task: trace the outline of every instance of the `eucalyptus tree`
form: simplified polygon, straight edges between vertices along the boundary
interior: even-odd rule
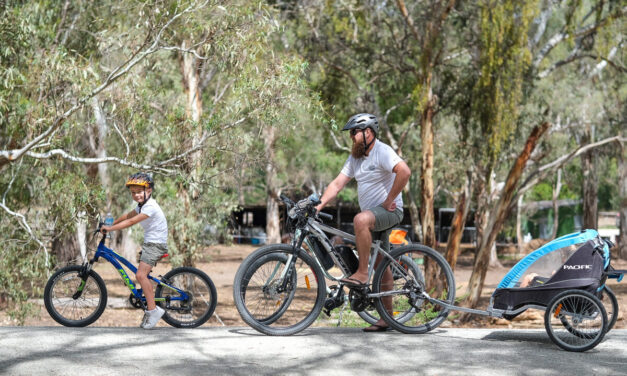
[[[478,137],[482,146],[487,139],[489,143],[501,140],[503,146],[514,145],[512,136],[523,137],[524,124],[534,123],[542,125],[531,133],[526,143],[546,131],[547,122],[559,124],[555,128],[560,128],[560,119],[568,118],[573,112],[573,103],[563,112],[551,110],[556,101],[556,90],[566,94],[578,85],[575,80],[557,84],[548,82],[549,76],[565,69],[570,62],[563,57],[567,52],[576,57],[571,61],[581,61],[577,49],[549,52],[566,39],[569,34],[583,38],[590,34],[590,30],[597,31],[607,27],[621,10],[604,2],[578,2],[564,5],[565,10],[558,4],[547,2],[541,8],[529,2],[517,4],[506,1],[482,3],[481,32],[481,56],[489,58],[482,60],[482,75],[476,82],[484,81],[490,84],[475,94],[477,98],[488,99],[483,103],[495,105],[492,109],[481,110],[480,100],[467,106],[477,121],[472,131]],[[469,287],[470,293],[467,304],[476,305],[486,273],[489,250],[502,226],[502,221],[512,210],[519,198],[535,184],[560,168],[577,156],[595,148],[620,139],[620,137],[611,137],[595,143],[578,142],[574,150],[562,149],[553,162],[542,165],[541,160],[547,153],[532,153],[525,156],[529,164],[520,158],[526,154],[521,153],[511,168],[503,189],[498,191],[499,198],[492,206],[478,203],[480,211],[483,206],[490,212],[490,220],[485,222]],[[573,23],[579,22],[573,10],[581,7],[596,10],[597,16],[589,25],[584,22],[574,28]],[[503,153],[497,148],[489,148],[486,153],[489,162]],[[489,93],[506,92],[513,89],[510,96],[501,100]],[[510,108],[503,119],[492,118],[507,107],[509,102]],[[489,20],[502,28],[483,27]],[[506,38],[499,39],[499,33],[508,29],[514,33],[503,34]],[[500,12],[507,9],[504,18],[493,19]],[[489,57],[494,48],[503,50]],[[495,73],[492,69],[499,66],[505,68]],[[482,163],[490,169],[497,165]],[[492,129],[498,133],[484,133]],[[485,182],[490,178],[484,174]],[[507,77],[506,82],[498,80]],[[495,77],[496,86],[491,81]],[[484,41],[493,43],[492,47]],[[534,16],[536,21],[530,23]]]
[[[91,217],[106,205],[106,192],[110,191],[114,212],[128,210],[129,201],[122,182],[130,172],[139,169],[155,172],[158,185],[154,193],[165,209],[172,230],[171,245],[176,263],[194,262],[205,226],[225,227],[228,215],[236,202],[229,184],[239,156],[247,157],[254,138],[243,125],[258,124],[258,117],[280,112],[287,100],[281,95],[295,74],[285,59],[265,60],[272,53],[267,40],[276,27],[265,5],[246,2],[176,1],[122,2],[27,2],[3,3],[0,36],[2,43],[0,142],[1,235],[6,246],[2,248],[1,295],[18,303],[37,291],[24,288],[23,281],[29,281],[35,288],[42,283],[41,275],[54,265],[48,248],[63,234],[74,234],[78,217],[84,212]],[[199,117],[190,116],[189,96],[182,95],[190,83],[182,80],[179,60],[189,56],[202,60],[209,71],[215,69],[215,75],[198,75],[207,81],[201,99]],[[181,190],[195,185],[199,192],[197,201],[185,201],[180,195]],[[111,186],[103,186],[95,167],[107,163]]]
[[[454,10],[456,1],[421,1],[408,4],[402,2],[354,1],[324,2],[319,0],[282,4],[284,12],[290,16],[295,32],[294,45],[311,62],[312,68],[310,76],[315,90],[319,90],[328,115],[339,122],[356,112],[372,112],[381,119],[381,137],[406,159],[412,170],[420,170],[422,174],[414,174],[405,192],[415,234],[424,234],[424,240],[431,245],[435,244],[433,207],[434,193],[433,175],[434,171],[433,125],[434,117],[450,99],[442,96],[452,94],[440,86],[448,52],[455,48],[456,36],[450,27],[449,16]],[[347,141],[330,131],[329,143],[344,148]],[[419,215],[414,194],[421,193],[421,212]]]
[[[84,177],[89,176],[86,166],[106,162],[132,167],[171,172],[168,167],[147,166],[136,154],[123,156],[96,157],[85,142],[92,126],[89,110],[96,97],[124,82],[128,73],[161,48],[163,30],[167,29],[172,18],[184,16],[191,8],[182,8],[178,13],[163,17],[142,13],[145,3],[126,3],[124,8],[88,2],[43,2],[14,2],[2,4],[2,65],[1,110],[0,162],[2,194],[2,235],[5,242],[2,273],[2,294],[19,303],[27,297],[23,282],[28,280],[33,288],[42,282],[34,278],[52,266],[48,248],[68,233],[74,233],[75,220],[81,211],[96,212],[104,200],[99,183]],[[103,60],[98,46],[112,39],[118,47],[115,55]]]

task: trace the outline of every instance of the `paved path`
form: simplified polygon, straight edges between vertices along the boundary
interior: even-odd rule
[[[138,328],[115,328],[93,327],[75,329],[62,327],[0,327],[0,375],[192,375],[197,376],[210,374],[231,375],[350,375],[358,373],[379,375],[627,375],[627,330],[612,330],[601,345],[585,353],[568,353],[554,345],[543,330],[439,329],[425,335],[405,335],[394,332],[365,334],[354,328],[312,328],[292,337],[270,337],[258,334],[249,328],[211,328],[187,329],[161,328],[148,332]]]

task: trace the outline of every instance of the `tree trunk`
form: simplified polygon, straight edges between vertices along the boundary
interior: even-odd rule
[[[524,250],[524,236],[522,233],[522,209],[523,195],[520,195],[517,201],[516,213],[517,211],[516,226],[517,246],[519,254],[522,254]]]
[[[591,150],[582,155],[583,183],[583,229],[598,229],[598,213],[597,202],[598,180],[598,176],[596,172],[596,164],[595,151]]]
[[[94,152],[98,158],[103,158],[107,157],[106,144],[105,142],[109,127],[97,97],[93,97],[92,100],[92,107],[98,132],[98,137],[93,146],[95,145]],[[109,193],[110,189],[110,179],[107,167],[107,163],[98,163],[98,175],[102,185],[107,192],[107,211],[111,210],[111,194]]]
[[[445,254],[446,260],[454,271],[456,264],[459,253],[459,247],[462,237],[468,212],[469,212],[472,182],[472,172],[468,170],[466,180],[464,187],[457,200],[456,209],[449,234]]]
[[[267,199],[266,222],[266,228],[267,242],[271,244],[280,243],[281,238],[279,220],[279,206],[278,202],[279,192],[276,181],[275,151],[276,133],[276,129],[270,125],[265,128],[265,135],[264,139],[266,162],[266,179]]]
[[[557,178],[556,185],[553,191],[553,208],[554,214],[552,231],[550,239],[551,240],[555,239],[557,236],[559,221],[559,212],[558,199],[561,189],[562,185],[561,184],[561,179],[562,171],[563,170],[559,169],[557,174]]]
[[[56,257],[57,261],[57,265],[65,265],[76,259],[76,258],[80,253],[80,248],[77,236],[66,235],[58,238],[55,238],[52,243],[52,249],[53,253]]]
[[[490,251],[489,263],[488,264],[489,268],[499,268],[503,267],[498,258],[496,244],[496,240],[492,245]]]
[[[481,245],[486,229],[489,216],[489,208],[491,204],[491,198],[490,194],[492,183],[492,168],[491,165],[486,173],[484,170],[482,178],[478,179],[475,188],[475,192],[477,192],[477,196],[476,200],[477,204],[477,210],[475,214],[476,240],[475,258],[480,245]]]
[[[194,54],[183,52],[179,54],[179,60],[181,71],[186,103],[186,118],[191,120],[191,125],[190,134],[195,134],[195,137],[190,137],[191,141],[191,145],[186,146],[190,148],[194,148],[202,137],[202,127],[198,124],[202,115],[202,94],[200,86],[200,78],[199,73],[201,69],[201,60],[197,58]],[[184,218],[190,218],[193,216],[192,209],[193,205],[192,202],[198,199],[200,194],[198,183],[199,179],[201,156],[200,150],[187,156],[186,170],[189,180],[186,184],[180,184],[178,195],[181,199],[184,209]],[[177,243],[177,247],[183,255],[183,266],[193,266],[195,256],[193,251],[194,247],[192,243],[194,236],[190,236],[189,232],[192,231],[183,223],[176,237],[173,233],[173,240]],[[182,42],[181,49],[186,51],[192,43],[186,40]]]
[[[201,60],[191,53],[180,53],[180,62],[186,99],[186,118],[192,120],[193,132],[197,137],[191,137],[191,143],[190,148],[196,147],[203,134],[202,127],[198,124],[202,115],[202,95],[200,85],[200,81]],[[190,175],[192,183],[189,187],[191,200],[195,200],[199,198],[198,180],[201,152],[199,150],[190,154],[188,158],[188,171]],[[181,48],[185,51],[192,43],[188,41],[183,41]]]
[[[545,122],[538,126],[534,127],[526,142],[524,149],[518,157],[510,170],[503,189],[501,193],[498,201],[490,216],[488,224],[477,253],[473,270],[469,283],[468,289],[469,295],[466,301],[466,305],[470,307],[475,307],[480,297],[488,267],[490,251],[503,224],[509,212],[508,208],[527,162],[542,135],[547,131],[551,124]]]
[[[422,156],[421,177],[421,209],[423,244],[429,247],[436,248],[436,242],[434,224],[434,197],[433,174],[434,147],[433,144],[434,137],[433,122],[433,117],[435,102],[431,87],[431,74],[429,73],[426,80],[427,100],[426,108],[423,111],[421,121]]]
[[[408,202],[408,206],[410,214],[411,224],[414,235],[414,240],[420,243],[423,243],[423,236],[419,210],[416,204],[416,202],[410,189],[409,185],[408,183],[404,189]]]
[[[83,262],[87,261],[87,255],[86,257],[87,250],[86,246],[87,236],[87,223],[88,225],[87,217],[87,213],[84,211],[80,211],[78,214],[76,224],[77,230],[76,235],[76,239],[78,243],[81,258]]]
[[[620,175],[619,180],[620,208],[619,207],[620,214],[619,225],[620,229],[618,243],[618,252],[619,258],[627,259],[627,175],[626,150],[623,142],[619,142],[618,170]]]

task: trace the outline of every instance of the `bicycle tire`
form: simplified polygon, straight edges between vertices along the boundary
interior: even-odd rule
[[[411,334],[418,334],[425,333],[437,327],[447,318],[449,309],[421,297],[423,291],[432,297],[453,305],[455,296],[455,284],[453,272],[444,258],[436,251],[421,244],[412,244],[394,249],[390,254],[392,258],[397,259],[404,255],[410,257],[414,264],[419,270],[424,280],[409,277],[406,270],[395,270],[405,277],[395,279],[392,288],[384,289],[382,285],[384,272],[391,265],[391,261],[387,258],[382,261],[376,270],[373,280],[373,292],[377,293],[385,291],[398,290],[409,291],[392,295],[393,312],[389,312],[385,309],[382,299],[376,299],[375,303],[378,313],[390,327],[401,332]],[[392,270],[399,269],[394,266]]]
[[[190,267],[178,267],[167,273],[163,278],[169,284],[184,291],[189,295],[191,300],[172,300],[168,303],[167,298],[177,297],[181,295],[175,290],[167,287],[167,285],[161,284],[156,287],[155,294],[155,299],[166,298],[166,302],[160,301],[156,302],[166,311],[163,316],[163,320],[170,325],[177,328],[192,328],[197,327],[203,324],[211,317],[215,310],[217,303],[217,293],[215,285],[208,275],[202,271],[198,269]]]
[[[247,270],[246,275],[242,281],[241,293],[244,300],[248,283],[253,276],[260,268],[269,263],[276,261],[275,268],[279,268],[281,264],[285,265],[288,259],[287,255],[272,253],[267,255],[266,255],[259,258],[254,262],[251,265]],[[291,290],[286,299],[285,298],[278,308],[278,309],[268,313],[266,317],[258,317],[256,320],[265,325],[270,325],[280,318],[289,306],[295,294],[295,290]],[[292,274],[292,283],[296,284],[296,274]]]
[[[544,318],[546,331],[553,342],[564,350],[576,352],[582,352],[593,348],[601,342],[606,332],[608,321],[604,306],[596,296],[586,291],[570,289],[557,295],[548,303]]]
[[[107,292],[105,284],[103,280],[95,271],[91,270],[88,272],[88,276],[82,289],[82,293],[76,298],[73,297],[76,293],[83,282],[80,276],[83,266],[79,265],[70,265],[62,268],[56,271],[48,280],[44,290],[44,301],[46,309],[51,317],[59,324],[69,327],[84,327],[89,325],[96,321],[102,314],[106,308],[107,300]]]
[[[242,319],[254,329],[267,335],[291,335],[299,332],[310,326],[318,317],[323,307],[326,296],[326,289],[324,276],[316,261],[302,249],[291,271],[286,271],[286,265],[282,262],[276,260],[288,259],[293,251],[292,246],[284,244],[274,244],[260,248],[248,256],[239,267],[234,279],[233,294],[235,304]],[[291,274],[290,280],[286,285],[286,291],[281,291],[283,283],[281,276],[284,271]]]
[[[363,319],[363,320],[372,325],[376,323],[380,318],[378,312],[375,307],[356,313]],[[402,265],[411,270],[415,277],[424,282],[424,276],[422,276],[420,269],[416,266],[408,256],[400,256],[401,264]],[[416,312],[408,311],[402,316],[395,319],[402,323],[408,321]],[[393,278],[397,279],[401,276],[395,274]]]
[[[608,310],[607,306],[604,302],[608,318],[608,323],[606,332],[611,330],[614,326],[617,320],[619,311],[619,307],[616,295],[614,293],[607,285],[604,285],[602,292],[607,296],[610,302],[611,310]]]

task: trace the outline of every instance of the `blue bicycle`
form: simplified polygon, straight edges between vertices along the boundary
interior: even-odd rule
[[[141,289],[133,283],[121,263],[135,275],[137,268],[124,258],[105,245],[106,235],[103,234],[94,256],[88,263],[63,267],[54,273],[47,282],[44,292],[44,300],[47,311],[56,322],[69,327],[82,327],[92,324],[101,316],[107,306],[107,291],[104,281],[91,267],[102,257],[114,266],[131,292],[129,300],[133,307],[145,309],[146,300]],[[215,286],[211,279],[201,270],[190,267],[177,267],[159,279],[149,276],[157,285],[155,291],[155,302],[166,311],[162,319],[174,328],[191,328],[199,326],[206,322],[214,312],[217,302],[217,294]],[[100,223],[94,234],[98,233],[103,223]]]

